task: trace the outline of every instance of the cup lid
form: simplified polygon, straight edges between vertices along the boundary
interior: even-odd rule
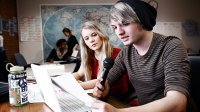
[[[10,68],[10,72],[23,71],[24,69],[24,67],[20,66],[14,66]]]

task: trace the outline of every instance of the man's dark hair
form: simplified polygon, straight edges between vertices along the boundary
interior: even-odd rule
[[[64,27],[62,32],[64,32],[62,33],[67,32],[71,35],[71,30],[70,29],[65,27],[65,29]]]
[[[63,44],[61,43],[68,42],[64,39],[59,39],[56,44],[57,47],[59,47]]]

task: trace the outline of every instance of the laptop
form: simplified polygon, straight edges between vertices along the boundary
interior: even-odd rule
[[[91,108],[85,105],[85,103],[79,99],[69,93],[65,91],[55,92],[55,89],[58,89],[58,86],[54,85],[52,82],[50,77],[49,77],[47,69],[44,67],[32,64],[31,63],[31,67],[39,88],[40,89],[44,99],[45,103],[55,112],[92,112]]]

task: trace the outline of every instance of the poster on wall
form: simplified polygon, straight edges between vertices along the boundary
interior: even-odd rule
[[[42,36],[41,32],[42,34],[41,27],[41,19],[38,17],[23,17],[21,18],[20,18],[19,22],[20,38],[21,41],[41,41],[41,34]],[[15,33],[15,28],[14,31]]]
[[[8,32],[9,32],[10,37],[11,36],[15,36],[15,33],[19,31],[16,29],[18,29],[17,25],[17,21],[16,17],[14,17],[8,20],[4,20],[4,19],[0,17],[0,33],[1,35],[3,31]]]
[[[187,19],[187,21],[186,19],[182,25],[184,29],[185,33],[187,37],[200,37],[200,34],[199,25],[197,21],[191,19]]]
[[[157,22],[153,29],[153,32],[159,33],[167,36],[175,36],[181,38],[182,38],[182,26],[181,22]]]
[[[15,33],[18,32],[18,26],[17,19],[18,18],[14,17],[12,19],[14,31]]]
[[[4,43],[3,38],[3,37],[4,36],[0,35],[0,47],[3,47],[3,41]]]
[[[7,21],[3,19],[2,22],[2,27],[3,31],[8,32],[9,30],[9,25],[8,21]]]
[[[44,59],[46,59],[52,49],[55,48],[56,43],[59,39],[63,38],[67,39],[62,32],[63,28],[66,27],[72,30],[73,36],[74,34],[79,42],[81,26],[85,21],[98,21],[103,27],[103,28],[109,37],[111,41],[111,43],[115,45],[116,46],[122,47],[123,45],[121,42],[110,28],[109,23],[109,12],[111,5],[101,5],[97,4],[99,5],[41,5],[42,28],[43,34],[42,33],[43,39],[43,45]]]
[[[14,27],[13,20],[11,20],[13,19],[9,20],[9,35],[11,36],[15,36]]]

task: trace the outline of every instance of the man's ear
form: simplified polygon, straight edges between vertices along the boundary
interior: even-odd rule
[[[139,31],[145,30],[145,29],[144,25],[143,25],[139,23],[138,24],[137,26]]]

